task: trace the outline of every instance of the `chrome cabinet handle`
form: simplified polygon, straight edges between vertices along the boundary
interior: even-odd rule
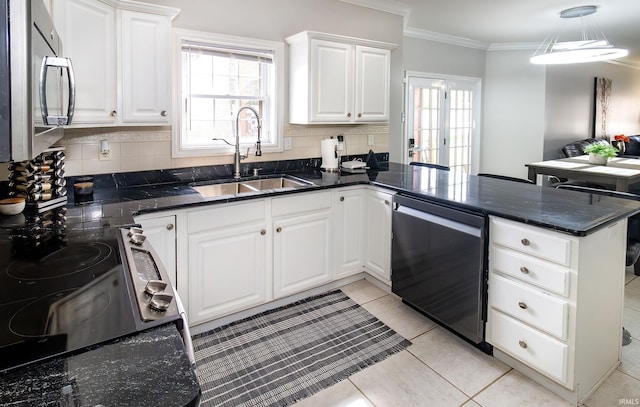
[[[263,228],[260,232],[261,235],[265,235],[266,234],[266,230],[264,229]]]
[[[521,273],[526,274],[524,275],[529,274],[529,271],[527,267],[522,266],[521,268],[520,266],[520,269]]]
[[[276,230],[277,233],[280,233],[282,230],[281,226],[280,228],[279,226]]]
[[[165,110],[164,110],[160,112],[161,116],[166,117],[168,114],[169,113]]]
[[[348,112],[347,117],[351,117],[351,113],[349,113]]]
[[[357,117],[358,115],[358,118],[362,117],[362,114],[360,113],[358,113]]]
[[[524,349],[525,349],[529,346],[527,344],[524,340],[520,339],[522,340],[518,340],[520,341],[518,342],[520,347]]]
[[[117,115],[117,111],[115,110],[113,110],[110,115],[113,117],[116,117]]]
[[[384,200],[384,204],[388,206],[389,204],[390,206],[390,201],[388,200]]]
[[[526,310],[528,308],[527,304],[523,302],[519,302],[518,305],[521,309]]]
[[[345,200],[344,196],[341,196],[340,199],[341,203],[342,202]]]
[[[525,246],[529,246],[531,244],[529,240],[525,238],[524,237],[521,241],[521,244]]]
[[[169,230],[173,230],[174,228],[174,224],[170,223],[166,225],[166,229]]]

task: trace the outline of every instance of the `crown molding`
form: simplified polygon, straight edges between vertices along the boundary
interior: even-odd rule
[[[535,50],[539,49],[540,43],[531,43],[523,42],[521,43],[491,43],[487,49],[489,51],[494,51],[511,50],[509,51],[518,50]]]
[[[425,30],[407,27],[403,31],[403,36],[433,41],[453,45],[477,49],[486,50],[489,48],[490,44],[483,42],[436,32]]]

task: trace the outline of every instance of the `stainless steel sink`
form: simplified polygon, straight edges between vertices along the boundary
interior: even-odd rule
[[[257,194],[258,193],[301,188],[307,186],[314,185],[305,181],[292,179],[285,177],[271,178],[223,183],[194,186],[192,188],[205,198],[211,198],[231,195]]]
[[[243,182],[242,185],[254,188],[258,190],[268,190],[290,188],[298,188],[310,185],[309,183],[304,182],[283,177],[276,178],[272,178],[255,180]]]

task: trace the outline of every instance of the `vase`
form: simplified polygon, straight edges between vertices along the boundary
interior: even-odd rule
[[[588,160],[589,164],[600,165],[606,165],[608,160],[608,158],[598,154],[594,153],[589,153]]]

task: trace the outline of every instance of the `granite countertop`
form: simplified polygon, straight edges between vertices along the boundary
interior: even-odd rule
[[[281,174],[288,174],[312,183],[312,186],[290,191],[209,198],[203,197],[191,187],[197,184],[230,181],[229,175],[212,175],[205,180],[193,175],[187,176],[181,171],[182,181],[153,183],[154,179],[145,178],[147,185],[138,184],[128,185],[124,181],[116,188],[95,189],[92,201],[75,205],[70,201],[70,216],[82,217],[86,221],[114,226],[132,224],[134,216],[157,211],[182,209],[188,207],[221,203],[308,191],[356,185],[369,184],[384,188],[462,210],[497,216],[579,236],[584,236],[612,222],[632,215],[640,211],[640,202],[514,182],[407,165],[389,163],[381,166],[379,170],[362,174],[326,173],[313,168],[307,168],[284,171],[277,169],[261,176],[266,177]]]
[[[18,407],[47,406],[195,406],[199,404],[200,391],[196,376],[185,353],[180,333],[172,323],[101,345],[97,345],[84,352],[67,357],[57,357],[40,363],[28,365],[0,374],[0,405],[9,405]]]

